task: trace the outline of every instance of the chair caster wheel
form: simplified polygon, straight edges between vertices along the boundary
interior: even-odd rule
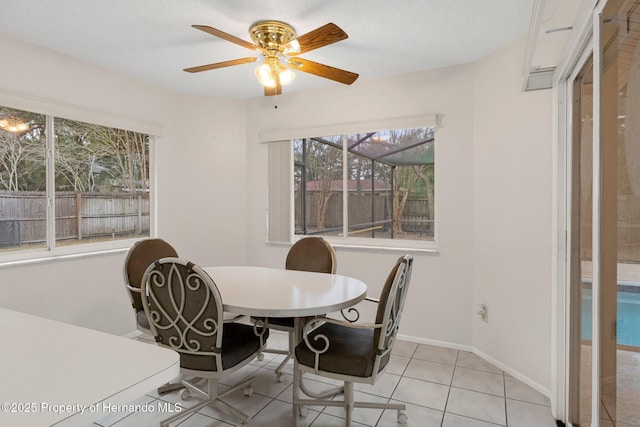
[[[276,376],[278,382],[282,382],[286,379],[286,375],[283,373],[277,373]]]
[[[251,397],[253,393],[253,389],[252,387],[248,387],[243,390],[243,394],[248,397]]]
[[[403,412],[405,411],[398,411],[397,420],[399,424],[407,424],[408,420],[407,414]]]
[[[187,400],[191,397],[191,393],[190,390],[185,388],[181,393],[180,395],[182,400]]]
[[[309,411],[309,409],[305,406],[299,406],[299,416],[303,418],[307,416]]]

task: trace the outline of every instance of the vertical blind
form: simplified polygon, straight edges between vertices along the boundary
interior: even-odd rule
[[[268,144],[268,222],[268,242],[289,242],[292,234],[292,193],[291,189],[293,172],[292,169],[292,145],[290,140],[273,141]]]

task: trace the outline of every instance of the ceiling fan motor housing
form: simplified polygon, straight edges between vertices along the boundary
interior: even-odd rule
[[[296,35],[294,29],[288,24],[278,21],[259,21],[252,25],[249,31],[251,38],[256,45],[264,49],[279,51],[281,46],[295,39]]]

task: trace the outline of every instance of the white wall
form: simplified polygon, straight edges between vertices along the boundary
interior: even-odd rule
[[[474,272],[474,304],[488,304],[489,322],[485,323],[474,317],[473,344],[478,350],[537,383],[539,389],[548,390],[550,386],[551,274],[551,142],[552,101],[551,91],[520,92],[522,81],[520,74],[522,53],[522,44],[515,44],[483,59],[475,64],[474,77],[474,209]]]
[[[247,176],[245,162],[245,103],[201,97],[173,97],[174,116],[166,137],[158,145],[157,158],[158,212],[158,235],[175,244],[179,254],[200,265],[245,264],[246,224],[245,192]]]
[[[108,126],[125,118],[162,127],[162,136],[156,143],[156,166],[159,191],[157,201],[159,207],[158,234],[172,243],[183,256],[204,264],[242,262],[245,256],[244,225],[245,178],[244,155],[244,103],[177,95],[54,52],[0,35],[0,51],[7,60],[0,61],[0,104],[12,106],[5,101],[16,93],[37,104],[42,101],[53,110],[40,112],[56,114],[56,110],[78,110],[80,115],[90,111],[92,116],[103,118]],[[0,268],[0,306],[117,334],[125,334],[135,330],[133,315],[122,278],[123,249],[120,253]],[[229,187],[227,182],[238,182],[237,187]]]

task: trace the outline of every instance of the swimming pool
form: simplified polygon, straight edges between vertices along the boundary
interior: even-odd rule
[[[622,345],[640,347],[640,292],[618,291],[617,298],[617,344]],[[591,289],[583,289],[582,296],[582,340],[591,340],[592,314],[592,293]]]

